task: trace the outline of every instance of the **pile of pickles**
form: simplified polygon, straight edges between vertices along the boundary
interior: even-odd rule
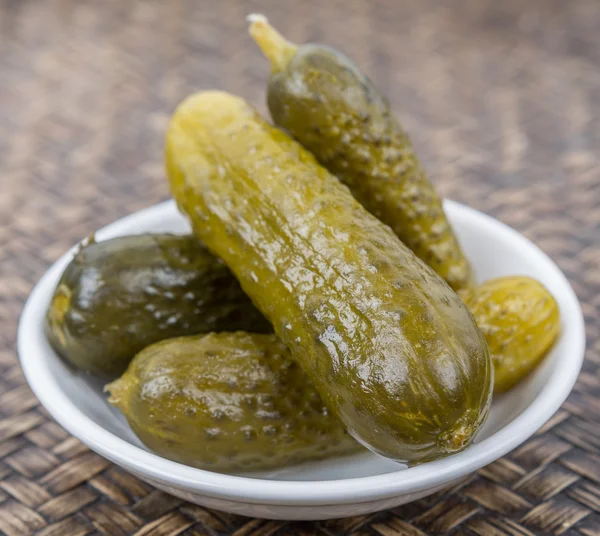
[[[440,200],[384,96],[350,59],[328,46],[291,44],[261,16],[251,16],[249,32],[273,67],[266,94],[272,125],[241,98],[219,91],[205,91],[188,97],[173,114],[166,137],[166,167],[171,193],[194,231],[190,235],[149,234],[83,242],[60,279],[47,314],[46,333],[59,356],[81,371],[108,379],[109,402],[119,408],[140,440],[150,449],[171,460],[215,471],[255,471],[348,454],[365,448],[393,460],[414,466],[467,449],[488,415],[493,395],[507,392],[534,371],[558,336],[560,323],[558,304],[543,285],[527,276],[502,277],[476,285],[474,273],[445,214]]]

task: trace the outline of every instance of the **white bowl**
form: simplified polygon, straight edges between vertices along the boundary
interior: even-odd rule
[[[170,461],[150,452],[137,440],[118,411],[108,404],[99,382],[71,371],[52,350],[44,336],[43,321],[54,288],[62,272],[72,257],[73,249],[55,263],[42,278],[30,295],[21,318],[18,335],[18,349],[23,369],[30,386],[46,409],[63,427],[93,450],[158,488],[194,503],[239,514],[264,518],[313,520],[364,514],[400,505],[435,492],[464,478],[474,471],[499,458],[523,442],[545,423],[565,400],[577,378],[583,359],[585,340],[582,313],[573,290],[557,266],[532,243],[512,229],[488,216],[454,202],[446,202],[446,210],[480,279],[512,274],[531,275],[547,286],[559,303],[562,318],[561,335],[553,349],[533,375],[506,396],[495,398],[489,419],[473,445],[464,451],[451,457],[412,468],[408,468],[367,452],[353,456],[249,475],[228,475],[192,468]],[[96,235],[99,240],[120,235],[156,231],[184,233],[189,230],[187,222],[179,215],[173,202],[166,202],[124,218],[106,227]]]

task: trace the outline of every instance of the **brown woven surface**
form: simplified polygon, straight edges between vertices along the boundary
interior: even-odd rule
[[[471,0],[449,1],[350,0],[286,2],[281,0],[243,1],[0,0],[0,533],[11,536],[35,533],[50,535],[237,535],[344,534],[376,536],[439,534],[520,535],[535,534],[600,535],[600,339],[598,315],[600,304],[600,7],[596,0]],[[352,55],[385,90],[415,142],[427,169],[444,194],[491,214],[517,228],[547,251],[568,275],[582,301],[587,323],[588,350],[583,372],[571,398],[539,434],[505,458],[484,469],[459,488],[372,516],[311,524],[252,520],[188,505],[152,489],[86,449],[50,419],[25,384],[15,353],[15,328],[27,293],[53,260],[77,240],[110,221],[168,197],[162,170],[162,139],[168,115],[185,95],[198,88],[220,87],[247,97],[263,110],[267,66],[246,36],[244,17],[250,11],[263,11],[293,39],[325,41]]]

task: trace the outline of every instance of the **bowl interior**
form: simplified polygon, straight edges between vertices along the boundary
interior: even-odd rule
[[[569,359],[569,347],[578,328],[565,321],[569,317],[566,313],[580,314],[568,284],[558,269],[537,248],[514,232],[490,218],[475,211],[453,203],[447,203],[446,208],[467,255],[473,263],[480,281],[503,275],[527,275],[535,277],[548,287],[557,299],[563,313],[562,335],[541,366],[525,381],[507,395],[495,398],[489,419],[477,438],[476,444],[486,440],[508,425],[534,402],[550,378],[561,365],[561,360]],[[76,372],[62,362],[46,341],[43,332],[43,316],[56,282],[73,253],[69,251],[47,274],[36,291],[41,298],[35,312],[36,318],[27,337],[35,337],[41,352],[34,358],[44,360],[52,380],[73,404],[91,421],[120,439],[146,450],[131,431],[122,415],[107,403],[101,381]],[[365,451],[353,456],[310,463],[276,470],[244,475],[263,479],[293,481],[312,481],[335,480],[377,475],[402,470],[402,466]],[[188,223],[178,213],[173,202],[169,202],[135,214],[111,224],[97,234],[98,241],[120,235],[155,231],[182,233],[189,231]]]

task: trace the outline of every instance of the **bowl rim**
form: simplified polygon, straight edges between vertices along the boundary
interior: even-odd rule
[[[562,311],[563,335],[568,337],[569,357],[559,360],[548,381],[530,405],[502,429],[458,454],[425,464],[388,473],[337,480],[287,481],[228,475],[190,467],[168,460],[119,438],[86,416],[62,390],[51,373],[44,339],[40,334],[40,324],[57,280],[73,253],[75,246],[53,264],[35,286],[26,302],[19,324],[17,342],[18,353],[27,382],[43,406],[58,423],[94,451],[139,476],[167,484],[182,490],[189,490],[212,497],[247,503],[308,506],[328,504],[335,505],[356,502],[369,502],[420,491],[454,481],[498,459],[528,439],[560,408],[576,381],[583,362],[585,346],[585,330],[581,306],[568,280],[552,260],[538,247],[511,227],[488,215],[456,202],[445,200],[444,207],[452,216],[472,219],[501,239],[511,241],[511,246],[533,257],[536,264],[542,265],[561,286],[561,298],[569,311]],[[174,201],[170,200],[141,210],[107,225],[98,231],[99,235],[119,234],[118,229],[176,210]]]

